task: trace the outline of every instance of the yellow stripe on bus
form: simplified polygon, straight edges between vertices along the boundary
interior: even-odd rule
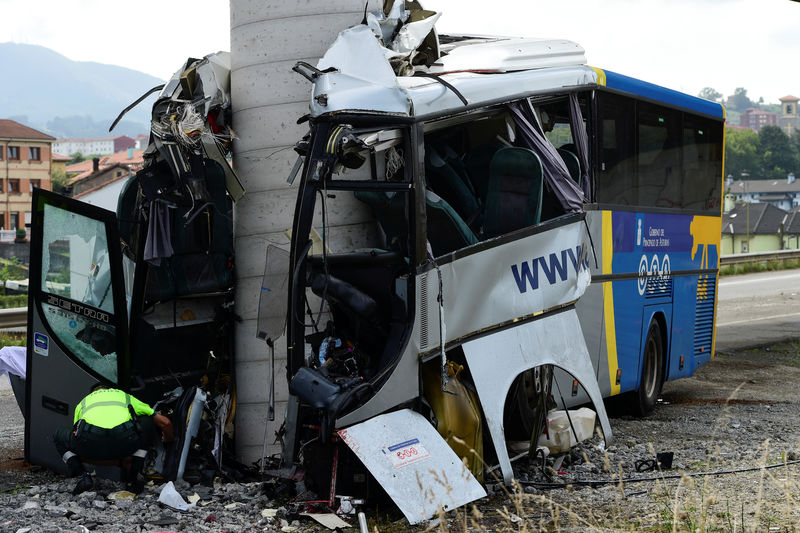
[[[616,383],[618,366],[614,306],[612,281],[603,282],[604,316],[606,346],[611,395],[620,394],[620,385]],[[602,211],[602,274],[607,275],[612,273],[613,246],[612,211]]]
[[[607,83],[606,76],[605,72],[601,69],[593,67],[589,67],[597,74],[597,79],[596,84],[599,86],[606,86]]]
[[[715,356],[717,330],[717,326],[719,294],[719,276],[720,258],[722,250],[721,236],[717,249],[717,263],[715,267],[717,271],[715,292],[714,311],[712,334],[711,361]],[[721,185],[721,191],[724,191],[725,161],[723,157],[722,173],[720,177]],[[721,218],[724,211],[724,198],[720,203],[720,236],[721,234]],[[723,141],[721,150],[724,155],[725,152],[726,140],[725,129],[723,127]],[[726,118],[726,111],[723,105],[723,118]],[[733,238],[732,240],[732,249],[733,247]]]

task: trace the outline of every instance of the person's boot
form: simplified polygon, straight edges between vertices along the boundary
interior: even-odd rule
[[[126,483],[126,490],[134,494],[138,495],[144,490],[145,480],[143,476],[140,472],[136,472],[130,471],[130,479]]]
[[[95,485],[91,476],[88,472],[84,472],[79,479],[72,491],[72,495],[77,495],[89,490]]]
[[[142,473],[144,469],[146,454],[145,450],[139,450],[132,458],[128,474],[128,478],[125,484],[126,490],[138,495],[143,491],[145,481]]]
[[[85,472],[83,465],[80,459],[77,455],[72,455],[66,462],[67,469],[67,473],[68,477],[78,477],[84,474]]]

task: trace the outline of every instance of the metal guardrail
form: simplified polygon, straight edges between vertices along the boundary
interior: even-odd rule
[[[22,327],[27,325],[27,317],[28,311],[27,307],[18,308],[0,309],[0,329],[18,327]]]
[[[773,260],[796,259],[800,259],[800,250],[782,250],[778,251],[761,252],[742,254],[734,254],[720,257],[720,265],[728,265]],[[0,329],[16,327],[22,327],[27,325],[27,307],[20,308],[0,309]]]
[[[720,257],[720,265],[728,265],[745,263],[760,262],[775,260],[800,259],[800,250],[781,250],[777,251],[759,252],[741,254],[733,254]]]

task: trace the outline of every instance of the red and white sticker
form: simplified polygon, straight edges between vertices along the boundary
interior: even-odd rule
[[[382,451],[389,459],[395,468],[399,468],[418,461],[428,458],[430,455],[418,439],[414,438],[388,447],[384,447]]]

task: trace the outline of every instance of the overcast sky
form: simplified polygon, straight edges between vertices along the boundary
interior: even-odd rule
[[[787,0],[546,0],[423,0],[424,7],[444,13],[438,25],[439,32],[468,32],[533,37],[568,38],[583,45],[589,64],[694,94],[708,85],[729,96],[736,87],[745,87],[752,100],[763,96],[767,103],[777,103],[778,98],[788,94],[800,95],[800,3]],[[188,56],[200,56],[219,50],[229,50],[229,9],[227,0],[139,0],[127,3],[105,0],[0,0],[0,40],[44,45],[72,59],[115,64],[143,71],[166,80]]]

